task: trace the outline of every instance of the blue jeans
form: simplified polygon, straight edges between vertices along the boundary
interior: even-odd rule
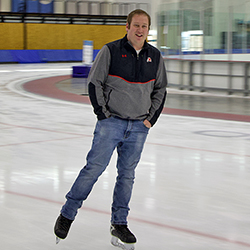
[[[140,159],[141,153],[149,130],[143,123],[143,121],[133,120],[126,120],[115,117],[110,118],[98,121],[95,128],[92,147],[87,156],[87,162],[84,168],[80,172],[71,189],[66,196],[67,200],[61,211],[62,215],[69,219],[74,220],[78,210],[82,205],[83,201],[86,200],[93,187],[93,186],[108,165],[114,150],[116,147],[118,156],[117,161],[117,176],[113,196],[111,223],[120,225],[127,224],[127,218],[129,210],[129,202],[131,197],[135,174],[135,169]]]

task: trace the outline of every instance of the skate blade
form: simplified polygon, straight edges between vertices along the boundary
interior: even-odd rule
[[[121,242],[117,237],[112,236],[111,240],[111,244],[114,246],[118,247],[125,250],[133,250],[135,249],[134,244],[135,243],[131,243],[131,244]]]
[[[60,242],[60,238],[56,237],[56,244],[58,244]]]

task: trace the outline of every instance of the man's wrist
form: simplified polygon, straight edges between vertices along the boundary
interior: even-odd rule
[[[146,119],[143,121],[144,125],[148,128],[151,128],[152,126],[150,122]]]

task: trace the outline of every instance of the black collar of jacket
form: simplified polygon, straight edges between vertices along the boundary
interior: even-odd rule
[[[135,53],[135,49],[134,48],[130,43],[127,38],[127,33],[122,39],[121,41],[123,42],[121,43],[122,45],[123,46],[127,48],[131,48],[130,49],[132,48]],[[148,43],[145,41],[142,49],[148,49],[150,47]]]

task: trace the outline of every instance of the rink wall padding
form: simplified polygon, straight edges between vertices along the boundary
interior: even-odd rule
[[[27,39],[26,44],[26,49],[82,49],[83,41],[88,40],[93,41],[94,49],[102,49],[103,45],[114,40],[122,38],[126,33],[125,25],[93,25],[71,24],[37,24],[31,23],[26,25],[26,35]]]
[[[66,24],[30,23],[0,23],[0,50],[73,50],[82,49],[84,40],[88,40],[93,41],[93,49],[101,49],[104,44],[122,38],[126,33],[125,25],[103,25],[81,24]]]
[[[7,49],[19,49],[19,50],[23,49],[24,43],[24,27],[23,23],[0,23],[0,50]]]
[[[83,57],[82,50],[82,49],[78,50],[0,50],[0,63],[36,63],[57,62],[81,62]],[[94,50],[93,53],[93,60],[94,60],[99,50]]]

